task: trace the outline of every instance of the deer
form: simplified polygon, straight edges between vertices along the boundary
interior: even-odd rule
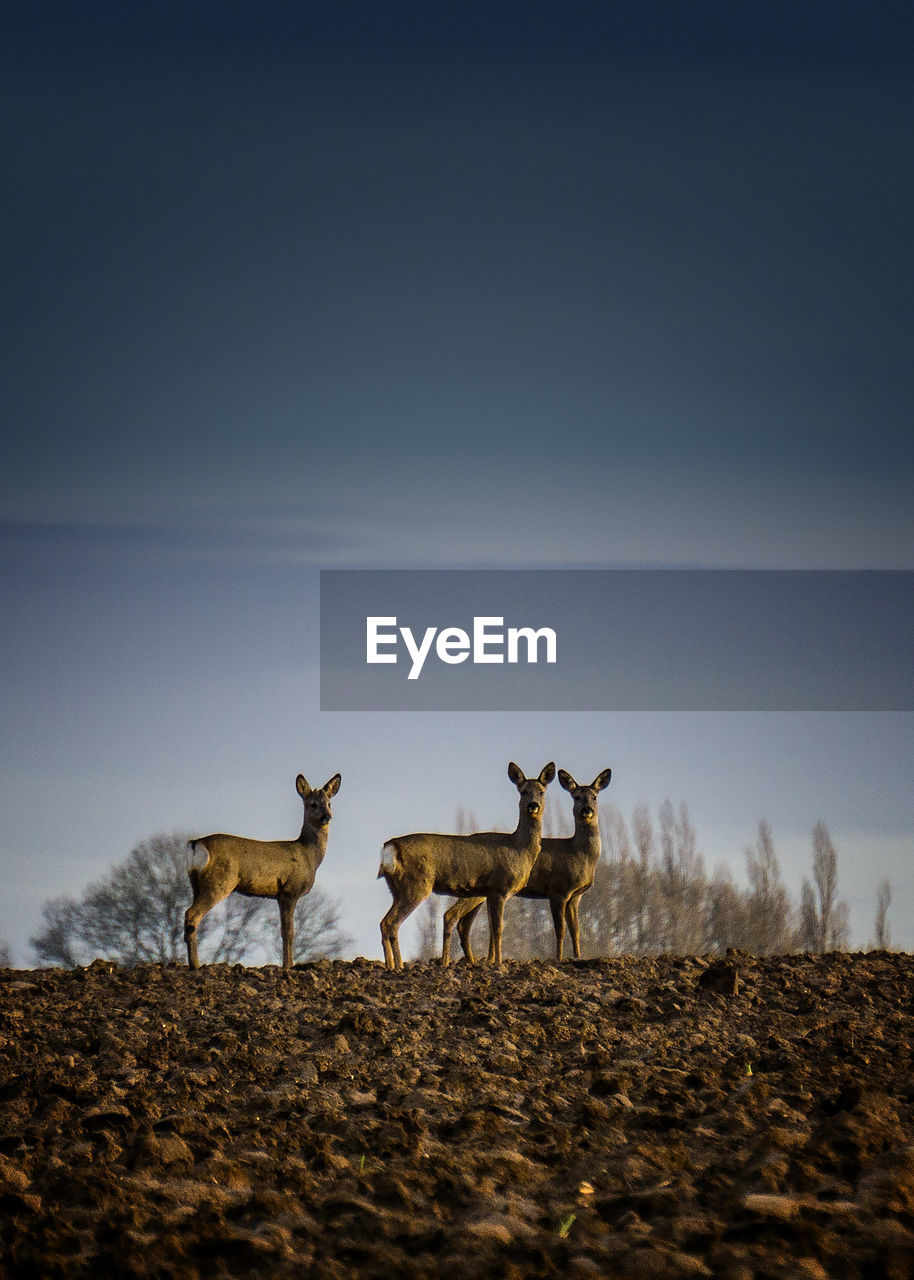
[[[612,771],[608,768],[599,773],[590,786],[580,786],[569,772],[558,769],[559,784],[571,794],[573,802],[574,834],[567,838],[543,837],[539,854],[525,886],[516,892],[518,897],[549,900],[556,939],[556,960],[562,961],[566,922],[575,960],[581,958],[578,913],[580,898],[592,885],[601,847],[597,807],[599,793],[609,785]],[[463,897],[446,911],[443,918],[442,966],[449,965],[451,936],[455,925],[468,963],[475,963],[470,941],[471,926],[486,899]],[[492,954],[492,943],[490,937],[490,959]]]
[[[194,899],[185,914],[184,935],[190,968],[199,969],[197,928],[204,915],[233,892],[246,896],[276,899],[279,906],[282,943],[282,963],[285,970],[291,969],[293,960],[294,914],[299,899],[311,890],[318,867],[324,859],[331,816],[331,800],[340,788],[341,775],[337,772],[322,788],[312,789],[302,774],[297,775],[296,789],[303,801],[304,817],[300,835],[296,839],[265,841],[221,833],[192,839],[187,843],[192,851],[203,850],[207,855],[204,865],[188,868]]]
[[[488,962],[495,968],[502,967],[501,940],[504,902],[524,886],[539,853],[546,786],[555,778],[555,763],[547,763],[536,778],[528,778],[513,761],[508,764],[508,776],[519,792],[519,819],[514,832],[485,832],[470,834],[415,833],[390,839],[383,845],[378,877],[385,879],[394,901],[380,925],[386,969],[403,969],[398,937],[399,926],[432,892],[483,900],[487,904],[492,944]]]

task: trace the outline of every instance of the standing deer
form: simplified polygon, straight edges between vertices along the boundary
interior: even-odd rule
[[[383,846],[378,878],[385,878],[394,900],[380,924],[386,968],[402,969],[398,935],[400,924],[432,893],[483,899],[487,904],[491,936],[490,965],[501,967],[501,934],[505,900],[524,886],[539,852],[546,786],[555,778],[555,764],[547,763],[537,778],[527,779],[521,769],[511,761],[507,774],[519,791],[519,819],[515,832],[487,832],[471,834],[416,833],[390,839]]]
[[[338,772],[321,789],[312,789],[301,773],[296,780],[296,788],[303,801],[304,819],[300,835],[294,840],[263,841],[226,834],[216,834],[188,841],[191,849],[201,848],[208,854],[204,866],[188,869],[194,899],[185,914],[184,934],[190,967],[198,969],[197,927],[204,916],[232,892],[252,897],[274,898],[279,904],[284,969],[292,968],[293,957],[294,913],[298,900],[312,888],[317,870],[325,855],[331,812],[330,801],[340,787],[341,777]]]
[[[574,957],[581,957],[578,915],[579,901],[584,892],[591,887],[601,851],[601,843],[597,809],[599,792],[609,785],[612,769],[603,770],[589,786],[580,786],[566,770],[558,769],[559,784],[573,797],[574,834],[566,838],[543,837],[541,841],[541,849],[525,886],[516,893],[520,898],[549,899],[556,939],[556,959],[561,961],[566,921],[570,935]],[[456,923],[462,947],[468,962],[475,963],[470,942],[470,928],[485,900],[463,898],[446,911],[443,918],[443,938],[442,965],[449,964],[451,935]],[[493,946],[490,937],[490,960]]]

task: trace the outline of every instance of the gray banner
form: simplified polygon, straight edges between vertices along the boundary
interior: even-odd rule
[[[914,571],[599,570],[334,570],[321,572],[321,709],[332,710],[912,710],[914,698]]]

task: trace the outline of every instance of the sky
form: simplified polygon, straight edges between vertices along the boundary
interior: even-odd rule
[[[798,894],[818,819],[829,823],[857,945],[871,937],[877,880],[891,878],[893,937],[914,946],[914,726],[910,713],[321,713],[318,690],[318,573],[323,568],[912,568],[914,224],[914,15],[902,3],[759,3],[402,3],[71,5],[38,2],[3,6],[0,53],[4,140],[0,529],[2,768],[0,772],[0,937],[24,965],[47,898],[79,892],[155,831],[225,829],[262,837],[295,834],[301,814],[293,779],[344,775],[319,884],[338,897],[358,954],[380,956],[377,924],[390,899],[375,875],[382,840],[421,826],[448,830],[461,807],[493,827],[514,819],[508,759],[532,773],[550,758],[579,777],[614,768],[604,804],[687,802],[707,864],[725,863],[739,879],[760,818],[770,820],[786,883]]]

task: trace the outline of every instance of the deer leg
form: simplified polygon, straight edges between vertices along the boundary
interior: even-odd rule
[[[185,911],[184,938],[187,947],[189,967],[196,969],[200,968],[197,943],[197,929],[199,924],[209,911],[228,896],[231,890],[221,891],[206,885],[201,885],[199,879],[192,881],[194,896],[191,906]]]
[[[385,965],[388,970],[392,970],[396,968],[391,931],[395,913],[396,903],[394,903],[382,919],[380,926]]]
[[[381,921],[381,935],[384,948],[385,964],[388,969],[399,969],[403,967],[398,938],[398,931],[401,924],[420,904],[428,894],[416,898],[412,895],[407,899],[396,899]]]
[[[476,901],[467,910],[464,903],[464,914],[460,917],[457,926],[462,948],[468,964],[473,965],[475,961],[470,939],[471,927],[485,902],[484,898]]]
[[[381,921],[381,934],[384,953],[385,965],[388,970],[397,970],[402,969],[402,961],[398,938],[399,925],[404,917],[400,912],[399,905],[395,902]]]
[[[282,895],[278,900],[280,915],[280,923],[282,943],[282,965],[285,970],[291,969],[293,962],[294,916],[297,900]]]
[[[580,929],[578,917],[578,911],[581,895],[577,893],[568,903],[566,907],[566,919],[572,943],[574,959],[581,959],[580,936]]]
[[[550,906],[555,934],[556,944],[556,958],[560,963],[562,959],[565,925],[564,915],[565,907],[565,901],[557,897],[550,897]]]
[[[184,939],[186,944],[188,957],[188,966],[193,969],[197,969],[200,967],[197,943],[197,926],[196,922],[190,923],[188,919],[190,908],[185,914]]]
[[[459,900],[444,913],[443,920],[443,928],[441,962],[444,967],[448,966],[450,962],[450,947],[451,937],[455,923],[460,917],[463,902]]]
[[[490,930],[490,943],[489,962],[492,967],[501,968],[502,964],[502,956],[501,949],[503,916],[505,899],[502,895],[492,894],[487,898],[487,902]]]
[[[385,966],[386,969],[391,970],[395,967],[392,946],[384,930],[384,924],[382,920],[381,933],[382,931],[382,943]]]

